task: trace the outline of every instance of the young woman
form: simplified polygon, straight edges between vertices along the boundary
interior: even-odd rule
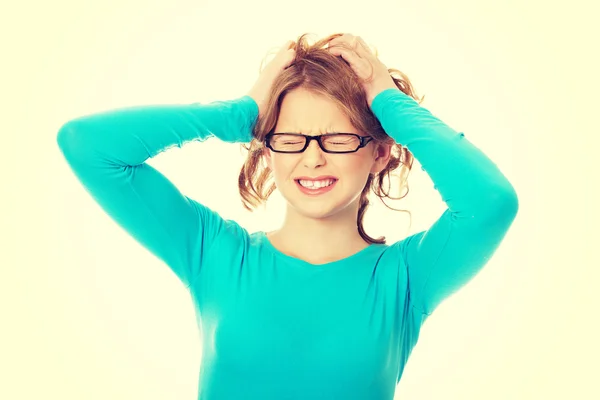
[[[392,76],[359,36],[338,33],[309,46],[304,35],[287,43],[261,73],[248,95],[232,100],[198,104],[129,107],[69,120],[58,132],[58,145],[76,176],[107,213],[146,248],[166,263],[189,290],[203,335],[203,354],[199,378],[199,399],[392,399],[405,365],[417,341],[422,324],[443,300],[467,283],[485,265],[500,244],[517,214],[518,199],[512,186],[495,164],[463,136],[416,103],[409,80]],[[276,186],[288,204],[283,225],[276,232],[249,232],[234,221],[223,219],[217,212],[182,194],[169,180],[145,162],[158,153],[193,140],[202,141],[214,136],[226,142],[250,143],[248,157],[240,174],[240,194],[248,209],[264,201]],[[430,228],[391,244],[366,234],[362,222],[371,189],[384,198],[383,178],[399,167],[409,171],[414,154],[449,207]]]

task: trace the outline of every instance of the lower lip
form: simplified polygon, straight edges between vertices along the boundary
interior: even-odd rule
[[[325,193],[328,192],[333,189],[337,182],[337,180],[335,180],[331,185],[324,187],[316,189],[313,189],[307,188],[303,186],[297,181],[295,181],[301,192],[308,195],[320,195]]]

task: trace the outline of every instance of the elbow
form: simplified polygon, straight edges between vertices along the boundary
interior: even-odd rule
[[[513,217],[517,215],[519,207],[519,200],[518,196],[514,187],[509,183],[507,189],[503,190],[499,197],[500,197],[502,206],[505,211],[509,214],[513,215]]]
[[[69,158],[68,157],[69,154],[73,154],[79,146],[77,144],[77,131],[74,127],[72,121],[69,121],[61,126],[61,127],[58,131],[56,139],[59,148],[65,157]]]
[[[77,123],[76,120],[71,120],[61,126],[57,133],[56,142],[61,152],[70,164],[77,159],[85,159],[89,157],[90,142],[89,135],[85,134],[86,130],[82,129]]]
[[[488,215],[488,219],[509,221],[511,223],[515,218],[519,209],[519,201],[518,196],[513,186],[509,183],[507,186],[494,192],[492,196],[488,199],[487,206],[488,211],[486,214]]]
[[[57,138],[56,136],[57,143],[60,149],[64,151],[64,150],[68,145],[69,141],[70,141],[73,134],[73,130],[71,127],[70,122],[66,122],[68,123],[63,124],[59,130],[58,129]]]

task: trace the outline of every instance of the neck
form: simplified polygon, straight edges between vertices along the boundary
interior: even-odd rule
[[[350,256],[365,248],[369,245],[359,234],[357,224],[358,204],[354,207],[348,207],[348,213],[341,213],[331,217],[319,219],[313,218],[288,210],[282,228],[268,235],[273,245],[286,254],[303,259],[309,262],[318,263],[330,262]]]

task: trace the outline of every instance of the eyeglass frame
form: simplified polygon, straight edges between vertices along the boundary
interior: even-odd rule
[[[353,153],[366,146],[374,138],[370,136],[361,136],[357,134],[340,132],[338,133],[331,133],[312,136],[295,133],[279,132],[277,133],[270,133],[265,136],[265,146],[271,150],[278,153],[291,154],[303,153],[309,146],[312,140],[316,140],[321,150],[330,154],[340,154]],[[354,136],[358,138],[360,142],[358,146],[355,150],[345,151],[330,151],[325,149],[322,142],[322,137],[332,136],[341,134]],[[289,135],[303,137],[305,138],[305,142],[304,146],[301,150],[293,151],[282,151],[273,149],[270,143],[270,138],[277,135]]]

